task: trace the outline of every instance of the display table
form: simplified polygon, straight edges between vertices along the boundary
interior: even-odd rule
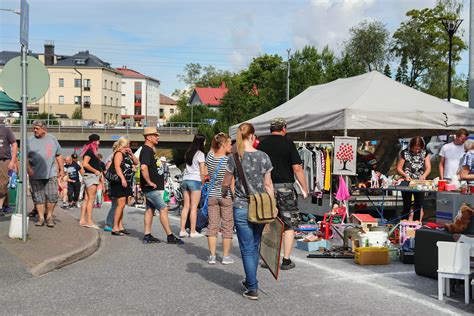
[[[382,223],[386,223],[390,222],[384,217],[384,206],[387,193],[396,191],[401,192],[409,192],[418,193],[420,192],[432,194],[437,194],[437,191],[427,190],[420,190],[408,187],[409,186],[391,186],[386,188],[351,188],[351,192],[359,192],[365,195],[368,200],[380,216]],[[373,197],[375,197],[369,193],[373,193],[374,192],[382,192],[382,194],[376,196],[379,198],[382,197],[381,201],[378,199],[381,205],[377,205],[374,201]],[[398,194],[396,197],[396,204],[398,201]],[[398,218],[395,220],[398,221]]]

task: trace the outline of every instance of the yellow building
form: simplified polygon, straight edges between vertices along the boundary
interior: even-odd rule
[[[50,86],[44,97],[34,104],[38,108],[38,112],[48,112],[57,116],[72,118],[75,109],[82,110],[82,119],[102,123],[116,123],[121,120],[121,74],[111,67],[110,64],[91,54],[87,51],[80,52],[72,56],[54,55],[54,46],[52,42],[46,41],[44,54],[32,54],[44,63],[50,73]],[[8,62],[7,57],[13,58],[16,52],[0,52],[0,61]]]

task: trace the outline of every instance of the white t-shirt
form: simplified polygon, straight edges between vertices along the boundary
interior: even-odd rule
[[[457,145],[452,142],[444,145],[441,149],[439,155],[444,157],[445,161],[444,166],[444,179],[451,179],[453,175],[456,175],[459,167],[460,161],[465,152],[463,145]]]
[[[205,156],[203,152],[198,150],[194,156],[192,161],[192,165],[186,165],[185,172],[184,170],[183,180],[190,180],[201,181],[200,168],[199,164],[201,163],[205,163]]]

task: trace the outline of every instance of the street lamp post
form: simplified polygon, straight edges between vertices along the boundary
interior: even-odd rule
[[[463,20],[461,19],[449,19],[447,18],[442,20],[442,23],[449,37],[449,44],[448,65],[448,93],[447,97],[448,103],[451,99],[451,88],[452,66],[452,40],[454,35],[461,24]]]

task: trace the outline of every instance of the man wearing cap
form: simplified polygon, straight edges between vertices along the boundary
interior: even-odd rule
[[[9,173],[10,172],[16,169],[18,146],[14,135],[10,128],[4,125],[2,119],[2,123],[0,125],[0,209],[2,208],[6,197],[8,193]],[[0,216],[4,214],[0,214]]]
[[[294,229],[298,227],[298,220],[297,197],[294,187],[295,177],[301,185],[304,199],[308,194],[307,182],[305,178],[301,159],[293,142],[285,137],[287,132],[287,123],[285,119],[281,118],[276,118],[271,121],[270,130],[272,134],[259,143],[258,149],[266,153],[270,158],[273,168],[271,175],[276,194],[280,218],[284,224],[284,255],[281,267],[282,270],[288,270],[294,268],[295,264],[290,259],[291,252],[293,248],[295,232]]]
[[[151,235],[151,230],[153,218],[154,210],[158,210],[160,214],[160,221],[167,235],[167,243],[172,244],[183,244],[184,242],[173,234],[170,227],[168,216],[168,209],[160,191],[164,190],[164,174],[157,169],[159,164],[155,152],[155,148],[158,143],[159,135],[155,127],[146,127],[143,134],[145,139],[145,143],[142,148],[139,159],[140,161],[140,183],[142,191],[146,198],[146,208],[144,222],[144,235],[143,242],[144,244],[161,242],[159,240]]]
[[[38,212],[38,220],[35,226],[43,226],[45,214],[47,227],[54,227],[53,213],[58,199],[58,175],[61,179],[64,175],[64,164],[62,156],[62,149],[55,137],[47,133],[46,127],[44,121],[40,120],[33,121],[34,135],[29,138],[27,144],[27,148],[28,158],[27,162],[28,172],[31,188],[33,201]]]

